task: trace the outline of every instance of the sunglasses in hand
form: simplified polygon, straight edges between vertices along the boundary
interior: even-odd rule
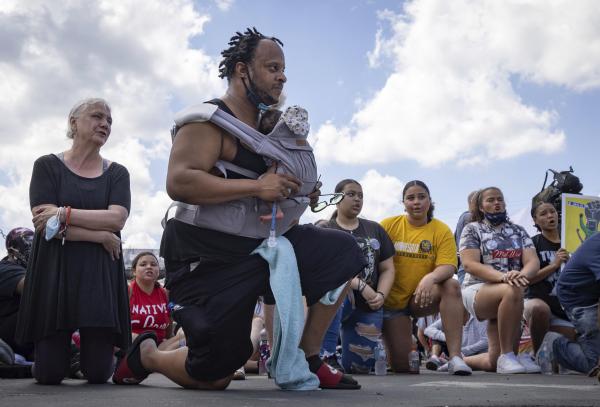
[[[319,198],[324,197],[329,197],[324,200],[321,200],[311,208],[311,211],[315,213],[319,212],[323,210],[328,206],[338,204],[344,199],[344,195],[343,191],[338,193],[328,194],[323,194],[319,195]]]

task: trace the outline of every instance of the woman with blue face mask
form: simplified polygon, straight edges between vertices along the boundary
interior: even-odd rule
[[[516,356],[520,337],[520,326],[523,309],[523,292],[539,269],[539,263],[534,245],[524,228],[511,222],[506,214],[506,207],[503,195],[500,189],[495,187],[488,187],[477,192],[474,198],[476,205],[472,207],[471,217],[472,221],[463,230],[459,244],[460,257],[466,272],[462,287],[462,295],[465,308],[479,320],[488,320],[488,353],[464,359],[472,368],[506,374],[517,373],[536,373],[541,371],[528,354]]]

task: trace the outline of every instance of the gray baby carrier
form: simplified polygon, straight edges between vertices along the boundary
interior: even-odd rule
[[[184,109],[175,115],[175,126],[172,132],[173,140],[178,129],[187,123],[209,121],[217,125],[242,142],[246,148],[262,156],[268,165],[277,161],[277,173],[291,174],[301,180],[302,184],[297,194],[277,203],[284,216],[276,222],[276,236],[283,234],[296,224],[310,202],[307,196],[314,190],[317,182],[317,169],[312,149],[307,140],[309,130],[308,115],[305,109],[297,106],[290,106],[282,115],[272,131],[266,135],[261,133],[224,111],[214,104],[205,103]],[[272,204],[251,196],[242,199],[216,204],[191,205],[181,202],[174,202],[169,208],[176,207],[175,219],[192,225],[250,238],[269,238],[271,222],[261,222],[258,217],[272,213]],[[219,161],[214,165],[226,176],[226,170],[230,170],[255,180],[262,175],[225,161]]]

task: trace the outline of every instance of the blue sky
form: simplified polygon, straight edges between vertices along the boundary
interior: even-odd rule
[[[67,113],[76,100],[90,96],[104,96],[113,106],[114,130],[102,153],[130,168],[134,206],[123,236],[127,247],[157,247],[160,237],[159,219],[170,202],[163,189],[170,142],[168,132],[174,113],[183,106],[221,95],[226,85],[215,74],[221,51],[233,33],[253,25],[266,35],[274,35],[283,40],[287,66],[286,103],[302,105],[309,110],[312,140],[324,182],[323,192],[331,192],[336,182],[346,177],[361,180],[366,193],[363,216],[376,220],[402,212],[400,197],[403,183],[418,178],[429,184],[436,207],[436,215],[453,228],[471,190],[495,184],[504,190],[510,213],[526,224],[530,199],[540,189],[546,168],[562,170],[572,165],[589,195],[600,195],[596,164],[599,149],[600,63],[600,3],[593,1],[407,1],[204,1],[176,0],[72,2],[47,8],[44,1],[7,1],[0,5],[0,110],[5,119],[0,126],[0,229],[30,224],[27,190],[33,161],[40,155],[69,148],[64,135]],[[306,214],[304,221],[316,221],[317,215]]]

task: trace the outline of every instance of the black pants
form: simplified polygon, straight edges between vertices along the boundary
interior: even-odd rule
[[[89,383],[96,384],[105,383],[113,372],[113,350],[114,334],[112,329],[102,328],[81,328],[80,333],[81,340],[80,347],[80,358],[81,370]],[[71,350],[71,331],[62,331],[45,338],[35,343],[35,360],[33,375],[37,382],[41,384],[60,384],[69,371]]]
[[[33,347],[31,344],[25,345],[20,344],[15,341],[15,336],[17,320],[18,312],[1,318],[0,320],[0,338],[11,347],[14,352],[23,356],[28,360],[32,360],[33,356]]]
[[[176,274],[180,278],[170,283],[170,300],[182,307],[173,314],[174,319],[185,331],[188,350],[185,368],[190,377],[203,381],[212,381],[225,378],[246,362],[252,353],[250,336],[253,313],[258,296],[265,295],[265,304],[273,304],[274,300],[269,284],[269,266],[259,255],[248,255],[235,262],[225,263],[200,262],[193,270],[187,261],[178,261],[165,257],[167,279]],[[302,292],[309,306],[317,302],[327,291],[337,288],[357,275],[366,266],[366,260],[354,237],[348,233],[330,229],[317,228],[311,225],[297,225],[284,235],[293,246],[298,267]],[[174,239],[165,239],[170,244],[193,245],[196,241],[191,239],[181,242],[175,233]],[[179,225],[184,232],[193,226]],[[164,231],[173,226],[172,222]]]

